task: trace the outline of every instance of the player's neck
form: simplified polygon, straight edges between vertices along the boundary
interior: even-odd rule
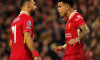
[[[21,13],[24,13],[30,16],[30,11],[27,9],[22,8],[21,11]]]
[[[71,9],[67,12],[67,17],[69,18],[72,13],[72,12],[75,10]]]

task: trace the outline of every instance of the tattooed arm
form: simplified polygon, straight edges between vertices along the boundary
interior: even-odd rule
[[[90,33],[89,29],[86,24],[84,24],[80,26],[80,28],[82,31],[79,36],[74,39],[71,39],[68,43],[70,44],[68,45],[73,45],[78,42],[80,42],[78,41],[84,38],[84,37]]]

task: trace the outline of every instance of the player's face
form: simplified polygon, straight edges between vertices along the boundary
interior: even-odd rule
[[[29,4],[30,11],[35,11],[36,7],[37,9],[35,2],[32,0],[31,0]]]
[[[63,2],[59,2],[58,5],[58,9],[57,9],[61,17],[63,17],[66,13],[66,7]]]

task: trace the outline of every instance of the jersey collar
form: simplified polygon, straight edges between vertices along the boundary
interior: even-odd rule
[[[25,11],[21,11],[19,15],[24,14],[28,15],[29,14]]]
[[[69,19],[71,19],[77,11],[78,10],[74,10],[69,17]]]

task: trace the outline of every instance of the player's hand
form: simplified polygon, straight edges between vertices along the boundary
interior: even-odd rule
[[[41,60],[41,58],[39,57],[34,57],[34,60]]]
[[[79,42],[79,38],[74,38],[76,39],[70,39],[72,40],[68,41],[69,45],[72,46],[76,43]]]
[[[61,52],[65,51],[65,48],[63,46],[59,46],[55,48],[55,52],[58,54],[63,53]]]

